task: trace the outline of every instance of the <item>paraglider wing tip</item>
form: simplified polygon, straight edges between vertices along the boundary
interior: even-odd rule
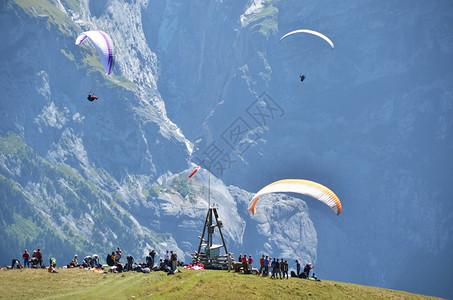
[[[248,211],[250,214],[256,214],[256,209],[254,208],[249,208]]]

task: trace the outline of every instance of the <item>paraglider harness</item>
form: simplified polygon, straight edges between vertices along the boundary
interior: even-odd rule
[[[300,80],[303,81],[305,81],[303,80],[307,77],[304,75],[300,74]]]
[[[91,102],[95,100],[99,98],[91,94],[91,92],[90,92],[87,98],[90,102]]]
[[[110,266],[114,266],[114,261],[111,256],[111,254],[108,254],[106,258],[107,265]]]

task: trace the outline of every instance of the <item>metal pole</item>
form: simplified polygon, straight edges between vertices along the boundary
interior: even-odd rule
[[[209,168],[208,172],[209,170],[208,177],[208,210],[210,207],[210,173],[211,175],[210,168],[210,159],[208,158],[207,157],[208,161],[208,170]]]
[[[212,238],[212,233],[211,229],[212,223],[212,213],[210,209],[210,173],[211,175],[210,168],[210,160],[211,159],[207,158],[208,162],[208,206],[209,222],[208,235],[208,241],[207,245],[209,250],[209,258],[211,254]]]

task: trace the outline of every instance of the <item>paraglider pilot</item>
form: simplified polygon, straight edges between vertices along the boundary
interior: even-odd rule
[[[301,74],[300,76],[300,80],[303,81],[305,81],[303,80],[307,77],[306,76]]]
[[[88,100],[92,102],[93,101],[99,98],[91,94],[91,92],[90,92],[87,98]]]

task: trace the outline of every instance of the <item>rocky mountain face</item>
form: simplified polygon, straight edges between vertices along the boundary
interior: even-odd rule
[[[2,229],[5,245],[4,265],[24,247],[40,247],[63,263],[77,252],[104,252],[120,243],[136,247],[135,253],[141,253],[152,246],[157,247],[157,241],[169,243],[175,250],[179,248],[171,237],[161,238],[139,223],[128,211],[128,203],[139,200],[125,189],[131,181],[139,180],[146,185],[164,173],[177,171],[187,167],[186,157],[190,151],[190,144],[166,116],[163,104],[147,76],[126,78],[122,73],[121,47],[116,47],[118,75],[106,77],[100,72],[97,54],[92,47],[76,47],[74,43],[76,35],[84,30],[78,24],[95,24],[79,19],[87,11],[72,2],[46,2],[8,1],[2,8],[1,27],[7,41],[2,46],[2,74],[4,93],[2,100],[1,141],[1,171],[5,195],[2,200],[6,220]],[[144,68],[152,78],[152,59],[145,55]],[[101,98],[95,104],[85,100],[89,90]],[[26,211],[14,206],[19,203]],[[64,247],[52,247],[53,242]],[[137,84],[140,80],[147,84]]]
[[[3,94],[0,107],[1,257],[4,265],[24,249],[41,247],[63,264],[75,253],[108,252],[118,246],[140,258],[151,249],[174,249],[186,260],[197,247],[209,200],[218,207],[229,252],[253,254],[257,259],[262,253],[316,263],[319,277],[399,289],[447,297],[453,295],[451,288],[420,276],[422,261],[430,261],[441,278],[450,278],[448,253],[453,250],[452,203],[448,194],[452,174],[452,70],[447,66],[453,62],[453,6],[450,1],[298,1],[176,1],[172,0],[46,1],[15,1],[3,1],[0,11],[2,37],[0,75]],[[317,201],[291,195],[275,195],[262,198],[256,215],[251,216],[245,211],[251,194],[272,181],[284,178],[299,178],[317,181],[331,188],[341,199],[344,209],[338,217]],[[104,76],[92,46],[74,46],[75,37],[82,31],[97,29],[110,33],[115,45],[115,64],[112,76]],[[321,39],[307,35],[292,36],[280,41],[281,35],[300,27],[324,32],[335,44],[334,51]],[[101,98],[93,103],[84,100],[90,90]],[[195,164],[204,167],[189,181],[188,176]],[[301,73],[308,76],[303,83],[298,79]]]
[[[160,35],[149,31],[148,38],[162,63],[162,83],[160,89],[174,120],[195,143],[194,162],[209,155],[215,160],[213,172],[224,181],[255,192],[265,184],[281,178],[307,178],[324,183],[337,193],[345,206],[343,213],[336,219],[310,201],[312,219],[318,234],[318,267],[332,278],[441,295],[451,293],[435,284],[421,282],[417,273],[412,271],[420,260],[432,259],[443,277],[449,277],[443,253],[452,249],[451,205],[448,194],[448,183],[451,179],[452,121],[452,71],[441,66],[453,59],[452,6],[447,0],[434,3],[404,1],[397,4],[392,2],[272,1],[249,1],[245,7],[233,1],[219,1],[202,10],[194,4],[167,5],[158,11],[173,12],[154,15],[154,27],[172,21],[175,29],[170,42],[160,43]],[[298,28],[316,29],[330,37],[336,44],[332,51],[322,39],[306,36],[294,36],[278,41],[283,34]],[[308,78],[302,83],[297,79],[301,72]],[[192,121],[206,115],[203,123]]]
[[[161,63],[160,89],[172,118],[194,143],[193,161],[198,162],[210,156],[214,174],[226,182],[255,192],[266,184],[282,178],[305,178],[324,183],[338,194],[345,208],[342,214],[336,219],[315,203],[309,202],[310,216],[318,233],[318,269],[336,279],[441,295],[451,295],[452,291],[435,283],[423,281],[414,270],[421,260],[430,260],[439,267],[440,277],[449,277],[444,252],[452,250],[451,203],[447,188],[452,177],[452,71],[442,66],[453,60],[452,5],[448,0],[429,4],[425,1],[382,2],[364,1],[250,1],[245,5],[236,1],[216,1],[200,9],[199,4],[170,1],[154,1],[147,7],[151,15],[145,34]],[[284,34],[298,28],[315,29],[329,36],[335,43],[334,51],[321,39],[308,36],[292,36],[279,41]],[[302,84],[298,79],[300,73],[306,74],[307,78]]]
[[[198,172],[196,178],[188,179],[193,143],[186,138],[179,127],[168,118],[165,103],[158,89],[159,72],[157,56],[148,45],[141,24],[144,12],[150,5],[146,2],[131,3],[120,1],[74,4],[64,1],[42,5],[11,1],[3,7],[1,21],[7,42],[1,48],[4,60],[2,76],[6,95],[2,100],[1,140],[2,218],[2,263],[7,264],[11,257],[18,257],[24,248],[42,248],[47,256],[55,256],[62,265],[76,252],[85,255],[99,252],[103,255],[120,245],[125,254],[133,254],[140,261],[152,248],[163,254],[166,249],[176,250],[182,260],[189,261],[191,252],[196,251],[207,210],[208,192],[222,219],[224,235],[231,252],[245,251],[257,256],[256,240],[266,239],[265,248],[271,254],[295,255],[311,261],[316,261],[316,232],[308,216],[307,208],[300,199],[286,197],[278,207],[265,209],[275,215],[271,220],[248,216],[245,208],[252,194],[233,186],[228,186],[205,169]],[[113,77],[102,75],[96,52],[89,46],[75,46],[74,41],[79,32],[99,28],[110,33],[115,43],[115,65]],[[92,104],[84,99],[89,91],[101,98]],[[306,245],[299,249],[296,244],[307,239]],[[277,223],[286,219],[288,224],[282,228]],[[281,243],[292,240],[291,248]],[[246,224],[257,230],[246,230]],[[275,231],[276,237],[268,238]]]

